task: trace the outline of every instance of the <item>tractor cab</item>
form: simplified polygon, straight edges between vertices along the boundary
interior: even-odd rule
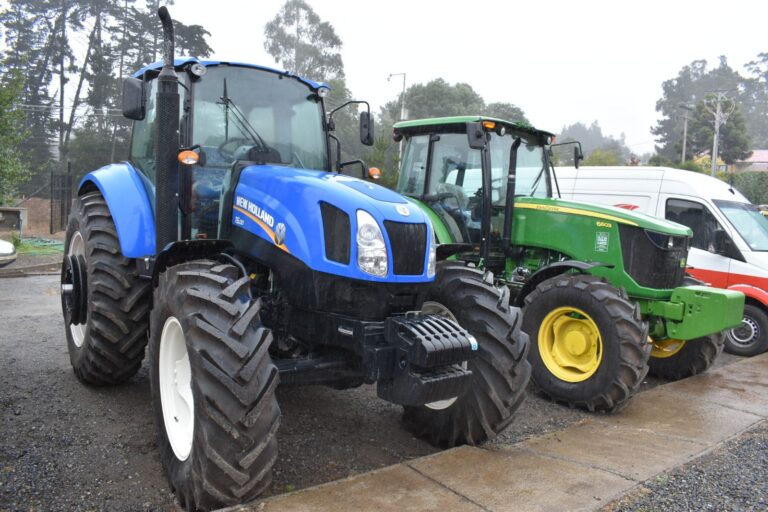
[[[232,168],[237,161],[330,172],[329,135],[323,100],[330,90],[327,84],[306,79],[281,71],[257,65],[183,58],[173,61],[179,78],[180,112],[179,137],[181,147],[193,149],[197,159],[182,176],[182,199],[189,205],[187,210],[182,209],[182,239],[214,239],[219,237],[221,221],[220,209],[221,199],[227,194]],[[144,176],[151,187],[156,182],[155,138],[157,115],[157,92],[162,61],[139,70],[125,85],[124,110],[126,116],[135,120],[130,150],[130,161]],[[369,112],[364,112],[364,118],[369,119]]]
[[[478,263],[482,260],[487,268],[503,269],[510,235],[508,214],[514,207],[507,193],[510,177],[515,181],[514,195],[520,195],[549,198],[552,194],[545,144],[550,141],[551,134],[535,129],[529,125],[476,116],[466,116],[401,122],[395,125],[395,139],[407,137],[397,190],[427,205],[441,221],[435,225],[446,227],[444,236],[462,258]],[[516,171],[510,174],[510,164]]]

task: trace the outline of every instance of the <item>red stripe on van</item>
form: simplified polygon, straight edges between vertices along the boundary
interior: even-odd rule
[[[743,292],[746,295],[768,306],[768,278],[757,277],[755,276],[716,271],[697,268],[687,270],[690,274],[714,287],[732,289]]]

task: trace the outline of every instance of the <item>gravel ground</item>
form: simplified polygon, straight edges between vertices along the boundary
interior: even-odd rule
[[[79,383],[71,370],[63,330],[58,291],[58,275],[0,279],[0,453],[0,510],[174,510],[176,505],[165,481],[156,447],[155,432],[149,401],[149,379],[146,365],[128,384],[110,388],[87,387]],[[415,438],[403,429],[400,419],[401,408],[378,399],[372,385],[342,392],[316,386],[279,389],[278,398],[284,415],[278,436],[280,453],[269,494],[276,494],[319,484],[435,452],[435,448]],[[510,444],[542,433],[560,429],[587,416],[583,412],[562,407],[529,395],[512,425],[493,444]],[[659,383],[649,379],[646,389]]]
[[[701,511],[768,511],[768,422],[763,422],[756,427],[693,462],[647,481],[637,490],[604,508],[605,512],[655,511],[662,510],[666,512]]]

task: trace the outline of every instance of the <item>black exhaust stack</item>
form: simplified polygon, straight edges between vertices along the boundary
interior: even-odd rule
[[[502,249],[507,256],[511,255],[510,249],[512,241],[512,233],[514,218],[514,201],[516,189],[516,177],[517,155],[518,149],[521,144],[521,138],[517,137],[511,145],[506,194],[505,203],[505,214],[503,226]]]
[[[163,51],[164,65],[158,77],[156,130],[155,145],[156,173],[156,220],[156,252],[160,253],[168,244],[178,240],[179,218],[179,173],[178,154],[180,141],[179,136],[179,107],[178,78],[174,69],[174,35],[173,22],[167,9],[164,5],[158,9],[158,15],[161,21],[163,30]]]

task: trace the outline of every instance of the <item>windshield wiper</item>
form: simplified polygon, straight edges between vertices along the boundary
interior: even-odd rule
[[[223,104],[225,109],[225,144],[229,138],[229,115],[231,111],[233,119],[241,132],[249,136],[257,147],[257,151],[264,153],[269,153],[269,148],[264,140],[250,123],[246,117],[233,100],[229,97],[227,87],[227,82],[224,78],[223,89],[223,95],[220,99],[220,104]]]

